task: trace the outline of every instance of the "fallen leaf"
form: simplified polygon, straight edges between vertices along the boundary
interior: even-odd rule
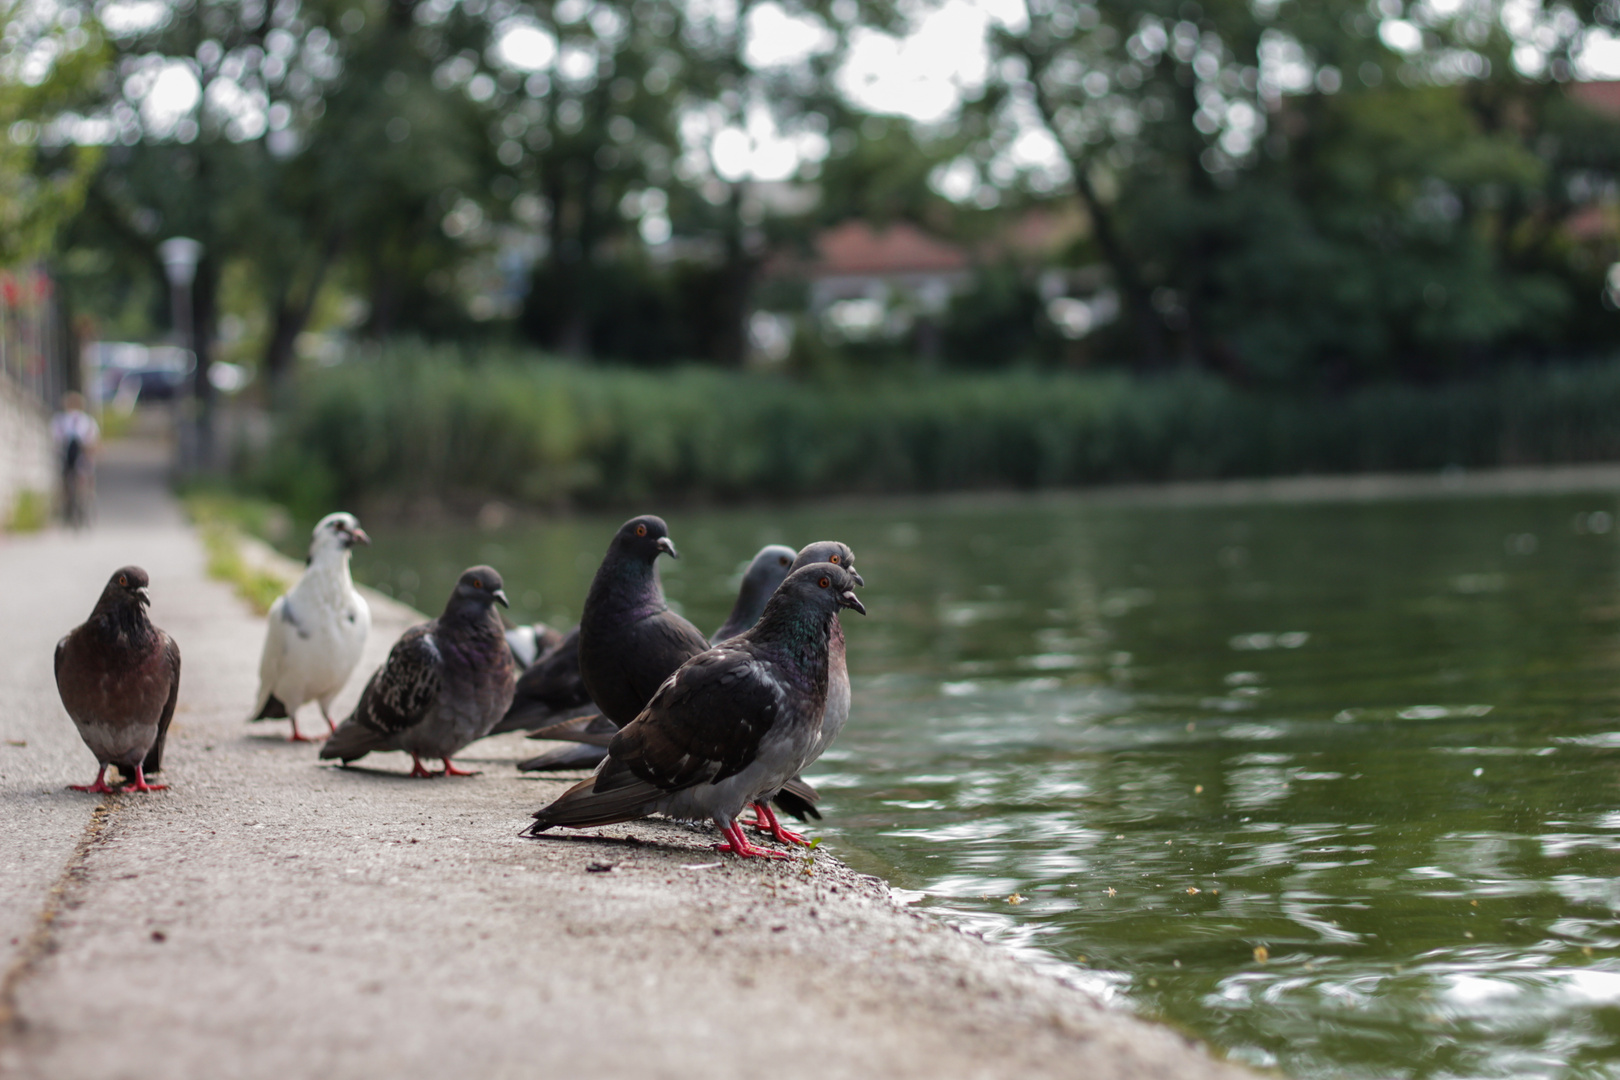
[[[1200,893],[1200,890],[1196,887],[1188,887],[1186,891],[1188,895],[1196,895]]]
[[[1256,946],[1253,950],[1253,956],[1256,962],[1264,964],[1269,961],[1269,951],[1264,945]]]
[[[1006,898],[1006,903],[1017,906],[1023,903],[1024,899],[1019,893],[1014,893]]]
[[[1107,887],[1107,894],[1109,897],[1113,897],[1117,895],[1116,889],[1112,887]]]

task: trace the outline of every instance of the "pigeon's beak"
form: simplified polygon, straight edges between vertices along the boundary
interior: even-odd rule
[[[150,597],[147,592],[145,587],[135,589],[135,595],[139,604],[143,607],[149,607],[151,602]]]
[[[349,532],[349,543],[351,547],[356,544],[369,546],[371,542],[369,537],[361,527],[357,526]]]
[[[867,614],[865,607],[852,590],[847,590],[840,595],[840,607],[852,608],[863,615]]]
[[[499,603],[504,607],[510,607],[508,598],[503,589],[496,589],[492,594],[493,599]]]
[[[672,541],[667,537],[660,537],[656,542],[657,549],[668,554],[673,558],[679,558],[676,548]]]
[[[848,569],[850,574],[857,585],[863,587],[866,585],[863,577],[851,567]]]

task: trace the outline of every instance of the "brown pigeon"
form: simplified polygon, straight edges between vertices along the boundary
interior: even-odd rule
[[[74,790],[102,793],[115,791],[105,781],[107,766],[116,764],[128,788],[146,793],[166,786],[147,784],[146,774],[160,771],[166,734],[174,713],[180,677],[180,652],[172,637],[152,624],[147,615],[149,575],[138,566],[125,566],[112,575],[88,620],[59,641],[55,654],[55,674],[62,702],[87,746],[96,755],[100,768],[93,784],[72,786]]]

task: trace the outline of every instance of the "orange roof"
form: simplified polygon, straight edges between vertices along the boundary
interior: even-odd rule
[[[849,275],[874,275],[931,272],[950,272],[965,269],[970,262],[967,253],[954,245],[933,238],[909,223],[897,222],[878,232],[864,221],[852,220],[822,233],[815,242],[819,258],[812,271],[818,276]]]
[[[1578,100],[1597,111],[1613,117],[1620,117],[1620,81],[1588,81],[1571,83],[1569,87],[1569,93]]]

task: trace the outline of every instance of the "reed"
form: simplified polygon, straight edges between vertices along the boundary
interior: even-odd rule
[[[1332,399],[1278,397],[1242,390],[1210,375],[1187,372],[1147,380],[1122,374],[957,374],[809,382],[694,367],[660,372],[578,365],[521,354],[468,356],[450,348],[401,345],[312,375],[299,387],[299,405],[280,415],[270,447],[243,467],[251,486],[308,517],[325,505],[357,505],[361,499],[432,497],[456,506],[492,497],[525,504],[619,504],[661,498],[725,500],[1003,488],[1027,489],[1121,482],[1620,460],[1620,362],[1511,370],[1481,381],[1435,387],[1377,386]]]

